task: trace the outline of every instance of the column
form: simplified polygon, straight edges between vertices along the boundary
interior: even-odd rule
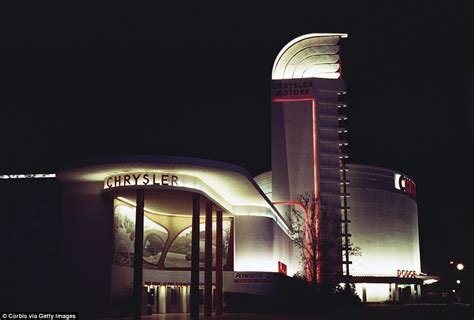
[[[142,298],[143,276],[143,236],[144,214],[144,189],[138,189],[136,195],[136,207],[135,230],[134,262],[133,292],[133,298],[134,302],[133,309],[133,320],[140,320],[142,312]]]
[[[180,311],[183,313],[187,313],[187,309],[186,298],[187,292],[186,288],[188,288],[184,285],[182,286],[180,286]]]
[[[191,320],[199,320],[199,239],[200,231],[199,233],[200,215],[200,194],[193,194],[193,203],[192,226],[192,245],[191,252],[192,250],[191,261],[191,278],[190,301],[190,306]]]
[[[160,285],[159,288],[159,299],[158,312],[161,313],[166,313],[166,295],[167,291],[166,289],[166,285]]]
[[[215,269],[216,267],[215,280],[215,287],[216,285],[215,294],[215,301],[216,315],[222,315],[223,303],[222,305],[223,287],[222,252],[223,244],[222,242],[223,234],[222,211],[216,211],[216,262]]]
[[[207,203],[206,206],[205,231],[205,259],[204,282],[204,311],[205,317],[210,317],[212,314],[212,203]]]
[[[153,302],[152,312],[153,314],[158,313],[158,295],[159,297],[158,287],[157,285],[153,285],[152,287],[154,291]]]

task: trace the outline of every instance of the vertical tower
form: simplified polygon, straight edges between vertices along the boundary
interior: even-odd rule
[[[294,202],[300,195],[313,194],[318,203],[315,210],[314,227],[318,245],[316,250],[317,262],[317,281],[327,278],[341,275],[341,263],[349,263],[347,250],[341,256],[341,250],[347,249],[348,244],[347,219],[347,194],[345,188],[345,161],[346,157],[344,135],[347,131],[344,127],[345,116],[342,111],[346,105],[342,97],[346,92],[345,83],[342,79],[342,71],[340,53],[340,42],[347,34],[307,34],[292,40],[280,51],[273,65],[271,90],[272,96],[272,186],[274,202]],[[347,266],[343,273],[349,275]],[[339,241],[341,235],[344,241]]]

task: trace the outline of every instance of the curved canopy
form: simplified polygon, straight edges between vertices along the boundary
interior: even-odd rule
[[[281,228],[287,233],[288,225],[278,211],[246,170],[236,165],[210,160],[192,158],[159,156],[126,156],[97,159],[64,169],[57,174],[58,180],[65,182],[102,182],[109,177],[137,173],[157,173],[162,173],[179,175],[181,179],[186,179],[188,183],[182,186],[186,189],[191,189],[205,195],[226,211],[235,215],[242,215],[265,216],[274,219]],[[171,179],[171,175],[166,178]]]
[[[340,71],[339,42],[340,38],[346,38],[348,34],[338,33],[314,33],[301,36],[291,41],[280,51],[275,60],[272,72],[272,79],[276,80],[283,79],[314,78],[323,78],[336,79],[340,77]]]

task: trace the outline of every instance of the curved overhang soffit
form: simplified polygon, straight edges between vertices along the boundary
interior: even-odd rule
[[[348,34],[340,33],[311,33],[296,38],[291,41],[280,51],[275,60],[272,71],[272,80],[308,78],[315,78],[338,79],[340,76],[340,49],[339,42],[341,38],[346,38]]]
[[[63,169],[57,175],[59,181],[72,183],[77,182],[103,182],[103,191],[123,189],[151,188],[171,189],[197,192],[207,197],[227,212],[236,215],[263,216],[271,218],[289,235],[289,224],[271,202],[246,170],[235,165],[216,161],[192,158],[160,156],[123,156],[89,160]],[[118,179],[119,186],[108,186],[108,179],[134,174],[138,177],[127,186],[120,185],[121,181],[125,181],[124,177]],[[167,182],[166,186],[160,185],[161,174],[166,175]],[[149,175],[145,188],[142,178],[145,173]],[[171,182],[175,174],[177,185],[173,187]],[[158,175],[158,183],[155,187],[155,174]],[[148,185],[149,181],[153,182]]]

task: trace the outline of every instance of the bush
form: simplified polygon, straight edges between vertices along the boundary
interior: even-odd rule
[[[360,306],[361,304],[361,300],[359,296],[358,296],[356,292],[354,283],[346,283],[343,287],[339,285],[337,285],[334,291],[334,297],[336,304],[340,305],[341,306],[349,307]]]
[[[252,294],[229,292],[224,292],[224,298],[227,312],[251,312],[290,313],[311,314],[332,312],[336,310],[339,311],[351,310],[362,305],[360,299],[356,293],[354,284],[350,284],[343,287],[333,284],[311,285],[302,277],[284,277],[278,284],[272,297]]]
[[[223,296],[226,307],[225,308],[225,312],[243,312],[247,313],[274,312],[274,301],[273,297],[266,296],[253,294],[244,293],[236,292],[224,292]]]

